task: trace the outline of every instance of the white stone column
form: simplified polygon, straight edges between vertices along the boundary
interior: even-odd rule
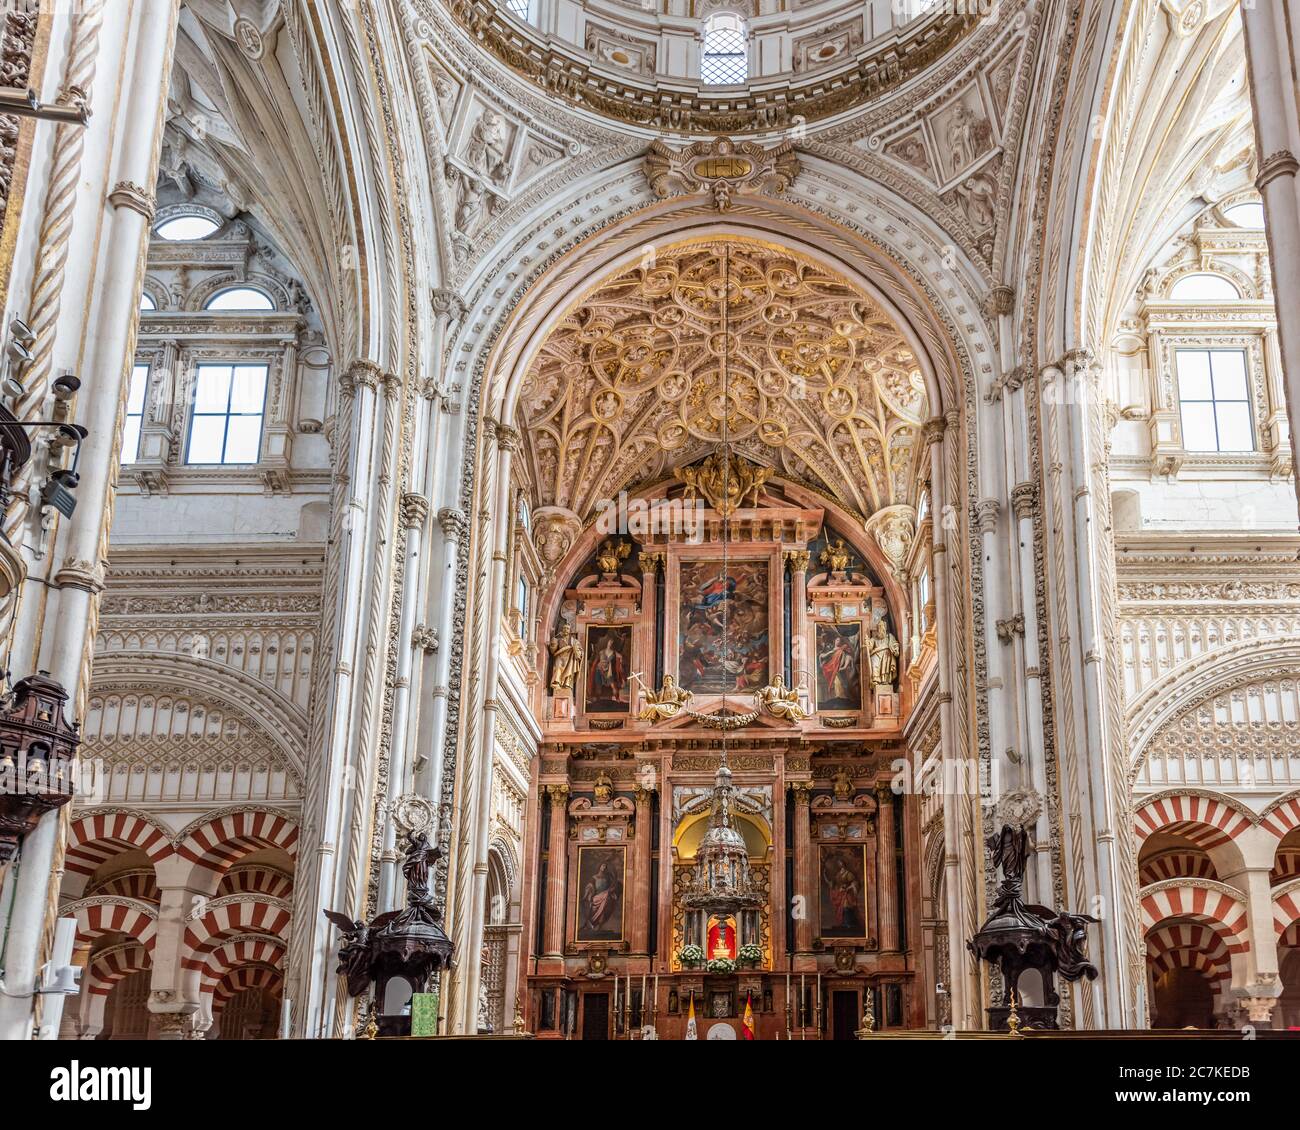
[[[1259,173],[1255,184],[1263,197],[1287,403],[1293,466],[1300,472],[1300,447],[1295,422],[1300,413],[1300,326],[1294,314],[1300,310],[1300,92],[1295,77],[1300,62],[1300,4],[1295,0],[1268,0],[1262,3],[1243,4],[1241,8],[1253,105]]]
[[[320,911],[325,905],[343,912],[356,909],[348,892],[346,858],[348,829],[360,786],[359,752],[353,745],[357,669],[364,643],[365,602],[361,598],[371,554],[367,529],[374,502],[375,477],[373,473],[379,416],[379,386],[382,372],[372,360],[357,360],[340,380],[334,473],[343,490],[337,498],[333,536],[338,547],[333,607],[324,614],[334,621],[334,665],[314,700],[314,709],[322,712],[324,721],[322,760],[317,781],[304,802],[304,811],[319,813],[314,837],[301,847],[291,959],[303,970],[299,982],[300,1018],[295,1019],[295,1032],[308,1037],[340,1035],[344,1021],[335,972],[337,935]]]
[[[91,428],[82,448],[76,512],[71,520],[61,520],[51,533],[49,563],[58,563],[52,579],[43,574],[28,578],[36,611],[17,623],[13,662],[24,668],[44,667],[70,691],[70,714],[80,718],[88,688],[88,672],[116,477],[125,385],[132,361],[158,154],[177,17],[176,0],[155,0],[137,7],[132,22],[106,20],[100,33],[90,125],[78,183],[72,236],[96,282],[87,307],[73,302],[60,312],[51,344],[55,357],[79,356],[82,386],[74,401],[72,418]],[[0,999],[0,1039],[28,1039],[32,1031],[35,984],[62,874],[62,830],[66,817],[62,813],[47,815],[24,842],[4,956],[6,992]]]
[[[459,1032],[474,1032],[481,970],[477,957],[482,947],[485,915],[491,812],[491,785],[494,761],[501,648],[498,639],[502,617],[501,603],[507,566],[506,551],[513,514],[510,504],[512,455],[521,440],[517,430],[499,422],[491,426],[495,444],[496,473],[492,489],[492,555],[482,607],[486,645],[482,674],[482,717],[472,765],[466,765],[461,784],[467,786],[461,811],[467,834],[458,836],[466,851],[458,863],[458,877],[470,872],[470,900],[458,903],[457,911],[462,920],[456,924],[456,937],[462,941],[460,972],[449,1018]]]

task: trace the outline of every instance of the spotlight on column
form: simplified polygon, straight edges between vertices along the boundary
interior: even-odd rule
[[[81,386],[80,378],[71,373],[65,373],[54,381],[52,387],[53,394],[58,401],[65,402],[70,401]]]
[[[0,380],[0,392],[11,398],[17,398],[25,392],[25,387],[19,377],[22,367],[32,362],[34,358],[30,348],[36,341],[35,333],[21,319],[14,317],[9,323],[7,340],[4,347],[4,361],[3,376]]]

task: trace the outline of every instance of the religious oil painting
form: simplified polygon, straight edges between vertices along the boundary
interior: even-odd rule
[[[632,635],[631,625],[609,626],[593,626],[587,627],[586,664],[584,675],[585,697],[585,712],[600,714],[628,714],[632,695],[629,681]]]
[[[719,559],[683,560],[680,567],[679,680],[681,687],[696,694],[752,693],[769,683],[770,643],[768,606],[769,596],[769,564],[765,561],[732,561],[725,564]]]
[[[820,910],[819,935],[824,938],[865,938],[867,934],[866,905],[866,845],[834,845],[822,844],[821,849],[819,874]]]
[[[841,624],[821,623],[816,624],[816,681],[818,710],[861,710],[862,697],[860,663],[862,626],[859,621]]]
[[[623,922],[625,847],[592,846],[578,848],[578,872],[575,939],[579,942],[614,942],[623,940]]]

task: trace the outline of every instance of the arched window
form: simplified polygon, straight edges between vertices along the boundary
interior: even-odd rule
[[[504,0],[504,6],[516,17],[525,22],[529,22],[529,18],[530,0]]]
[[[701,81],[708,85],[733,85],[745,82],[748,71],[745,21],[736,13],[720,12],[709,16],[705,23],[702,42]]]
[[[1225,218],[1237,227],[1256,229],[1263,229],[1265,225],[1264,211],[1262,203],[1254,202],[1246,202],[1231,207],[1224,211]]]
[[[1170,299],[1204,302],[1233,301],[1241,298],[1239,291],[1231,281],[1220,275],[1200,273],[1186,276],[1175,283],[1170,292]]]
[[[206,302],[204,309],[211,311],[272,311],[275,307],[269,296],[263,291],[250,287],[235,287],[219,291]]]
[[[198,215],[183,215],[161,221],[154,230],[158,237],[171,241],[190,241],[204,239],[218,230],[220,225],[209,217]]]

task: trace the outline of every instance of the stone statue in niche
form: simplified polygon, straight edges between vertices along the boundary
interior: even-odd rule
[[[629,543],[606,538],[597,551],[596,560],[597,569],[605,580],[616,580],[620,574],[622,562],[626,560],[630,554],[631,548]]]
[[[552,672],[550,686],[553,695],[565,694],[571,697],[575,690],[582,661],[582,647],[573,635],[572,631],[567,622],[562,622],[555,637],[550,641],[549,648],[552,659]]]
[[[979,173],[965,180],[956,193],[962,204],[968,219],[978,232],[993,226],[996,214],[996,186],[992,179],[983,173]]]
[[[898,639],[888,630],[885,620],[881,618],[872,633],[868,650],[873,685],[877,688],[893,688],[897,680],[899,647]]]
[[[852,559],[850,553],[842,537],[837,539],[832,543],[827,545],[820,555],[819,559],[820,563],[827,566],[834,578],[843,579],[846,575]]]

